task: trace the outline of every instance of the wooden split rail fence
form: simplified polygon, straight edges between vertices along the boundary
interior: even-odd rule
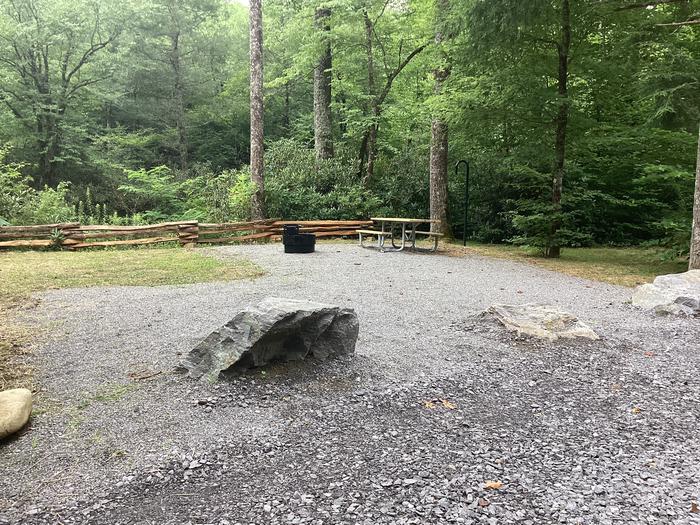
[[[284,226],[290,224],[300,225],[300,232],[314,233],[317,237],[350,236],[355,234],[355,230],[371,225],[372,221],[355,220],[341,221],[295,221],[265,220],[256,222],[212,223],[200,223],[196,221],[181,221],[141,226],[84,225],[77,223],[64,223],[30,226],[0,226],[0,248],[36,248],[58,246],[72,250],[95,247],[124,246],[176,242],[182,245],[235,243],[265,239],[276,241],[281,239]]]

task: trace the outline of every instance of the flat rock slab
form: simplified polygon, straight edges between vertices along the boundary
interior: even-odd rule
[[[245,370],[249,368],[263,366],[273,361],[290,361],[304,359],[309,355],[321,359],[336,355],[344,355],[354,353],[359,327],[357,316],[352,309],[306,301],[284,299],[272,297],[264,300],[256,306],[248,307],[223,326],[213,332],[192,350],[182,365],[190,377],[216,380],[222,372],[233,369]]]
[[[656,277],[653,283],[638,286],[632,294],[632,304],[647,310],[652,310],[658,314],[666,314],[692,316],[700,316],[700,270],[690,270],[690,271],[678,274],[669,274]]]
[[[4,438],[18,431],[28,422],[32,409],[32,393],[27,389],[19,388],[0,392],[0,439]]]
[[[588,326],[571,313],[560,310],[550,305],[535,303],[528,303],[519,305],[493,304],[483,315],[487,317],[492,317],[502,324],[507,330],[547,340],[554,341],[561,338],[570,339],[580,338],[592,340],[596,340],[600,337]]]

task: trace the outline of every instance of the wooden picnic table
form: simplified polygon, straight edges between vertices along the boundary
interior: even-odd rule
[[[442,234],[429,231],[421,231],[416,228],[421,224],[440,224],[439,220],[434,219],[387,217],[374,217],[370,219],[379,225],[379,229],[365,230],[358,230],[360,247],[368,247],[363,244],[363,236],[372,235],[377,237],[377,243],[376,247],[383,251],[401,251],[407,248],[414,250],[421,250],[415,246],[418,235],[425,236],[434,240],[434,246],[426,251],[437,251],[438,241]],[[395,231],[400,228],[400,244],[396,244],[396,236]],[[385,247],[385,239],[388,237],[391,240],[392,248]]]

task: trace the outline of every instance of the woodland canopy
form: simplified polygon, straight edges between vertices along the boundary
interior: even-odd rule
[[[635,1],[591,0],[328,0],[264,0],[265,204],[267,216],[288,219],[344,219],[383,215],[430,216],[431,170],[446,181],[446,227],[459,236],[464,229],[464,176],[453,169],[460,158],[471,162],[468,235],[477,241],[523,243],[543,248],[600,244],[655,244],[686,253],[690,235],[700,102],[700,3],[688,0]],[[225,221],[248,218],[254,189],[249,173],[249,34],[247,5],[221,0],[1,0],[0,5],[0,220],[16,224],[66,221],[136,223],[183,219]],[[561,201],[553,200],[557,176],[561,182]]]

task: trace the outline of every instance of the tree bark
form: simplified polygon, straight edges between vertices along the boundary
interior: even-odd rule
[[[46,49],[37,50],[33,47],[26,51],[29,74],[37,93],[34,103],[34,112],[37,116],[36,121],[36,128],[38,140],[39,162],[39,172],[40,186],[55,186],[56,172],[55,158],[59,156],[61,148],[59,126],[59,116],[65,112],[65,105],[62,111],[58,111],[58,104],[53,98],[49,75],[48,53]]]
[[[371,120],[363,136],[360,148],[359,156],[360,176],[364,173],[364,180],[365,184],[373,179],[375,163],[377,152],[377,142],[379,122],[381,117],[383,104],[390,91],[395,79],[411,61],[426,48],[426,43],[416,48],[403,58],[393,70],[387,72],[387,76],[381,92],[377,92],[376,87],[373,48],[374,25],[365,9],[363,13],[365,28],[367,63],[367,74],[370,105],[369,109]]]
[[[693,222],[690,247],[689,269],[700,269],[700,128],[699,126],[698,139],[698,144],[696,166],[693,217]]]
[[[253,219],[257,220],[265,218],[264,195],[264,166],[263,149],[264,133],[263,129],[264,111],[263,88],[263,41],[262,18],[262,0],[251,0],[249,24],[250,28],[250,162],[251,178],[254,188],[251,203],[251,214]]]
[[[557,114],[555,121],[555,160],[552,190],[552,203],[555,216],[551,226],[551,243],[546,249],[546,256],[552,258],[560,257],[561,248],[555,237],[561,227],[561,221],[558,216],[561,212],[561,203],[563,184],[565,173],[566,136],[567,132],[569,108],[568,93],[568,69],[571,40],[570,5],[569,0],[561,0],[561,34],[560,41],[557,45],[558,53],[558,96],[559,100]]]
[[[288,132],[290,131],[290,125],[291,121],[290,116],[290,83],[286,82],[284,86],[284,100],[283,121],[283,125],[284,129]]]
[[[364,176],[365,183],[372,181],[374,174],[374,167],[376,156],[376,149],[378,129],[378,122],[381,110],[376,98],[376,85],[374,71],[373,40],[373,25],[366,8],[363,12],[365,29],[367,64],[367,70],[368,90],[371,102],[371,116],[372,120],[366,133],[363,143],[365,152],[361,152],[361,161],[366,158],[366,170]]]
[[[334,154],[332,128],[331,98],[332,94],[331,90],[332,58],[329,36],[330,28],[329,20],[331,15],[331,10],[327,8],[318,8],[315,13],[316,30],[322,32],[323,50],[314,71],[314,131],[316,159],[320,160],[332,158]]]
[[[439,224],[431,223],[431,230],[448,235],[450,230],[447,213],[448,187],[448,172],[447,168],[448,158],[448,125],[438,118],[432,120],[431,131],[430,158],[430,218],[434,220],[440,220]]]
[[[174,78],[173,90],[175,106],[175,120],[178,137],[178,149],[180,169],[185,172],[188,167],[188,141],[185,120],[184,89],[180,48],[179,44],[180,40],[180,33],[177,31],[170,35],[171,45],[170,62]]]
[[[441,222],[431,224],[431,230],[447,235],[451,234],[448,219],[448,125],[439,115],[435,115],[432,120],[431,128],[430,161],[429,167],[430,175],[430,218]],[[435,43],[441,53],[440,47],[445,38],[445,20],[449,6],[449,0],[437,0],[436,5],[436,20]],[[449,68],[442,65],[434,70],[434,93],[439,96],[442,91],[443,85],[450,73]]]
[[[46,186],[53,187],[56,182],[56,173],[55,158],[60,155],[61,146],[60,141],[58,123],[51,109],[47,105],[46,109],[37,109],[41,113],[37,119],[36,131],[37,129],[39,156],[39,178],[41,187]]]

